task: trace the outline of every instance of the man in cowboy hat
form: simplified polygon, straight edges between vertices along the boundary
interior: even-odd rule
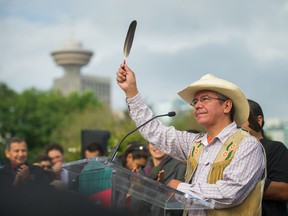
[[[189,210],[189,215],[252,215],[261,215],[261,201],[263,189],[263,174],[265,165],[263,151],[261,145],[258,140],[247,132],[239,128],[243,123],[247,121],[249,114],[249,105],[245,96],[237,86],[225,80],[216,77],[210,74],[207,74],[178,93],[183,99],[194,107],[193,112],[195,116],[197,123],[205,129],[206,133],[193,133],[185,131],[179,131],[172,127],[165,127],[159,120],[155,119],[144,126],[139,130],[143,137],[162,151],[178,160],[187,161],[186,178],[184,183],[177,180],[171,180],[167,185],[171,187],[190,195],[206,199],[211,199],[215,200],[215,209],[211,210]],[[138,91],[135,75],[131,69],[125,64],[122,64],[118,70],[116,79],[119,85],[125,93],[130,115],[137,127],[153,117],[153,113],[150,108],[146,105]]]

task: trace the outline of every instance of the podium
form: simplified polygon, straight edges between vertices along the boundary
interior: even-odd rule
[[[66,163],[61,167],[68,172],[69,179],[68,190],[76,191],[86,196],[97,204],[105,207],[112,208],[126,209],[133,215],[178,215],[177,212],[182,212],[183,210],[202,209],[213,209],[215,204],[215,200],[204,200],[181,192],[158,182],[150,179],[142,175],[131,171],[109,161],[107,157],[94,158],[84,159],[72,162]]]

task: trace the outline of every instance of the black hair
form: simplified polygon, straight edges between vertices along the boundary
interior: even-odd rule
[[[63,145],[61,145],[58,143],[53,143],[49,144],[46,148],[45,153],[47,154],[52,150],[57,150],[61,152],[63,154],[64,154],[64,150],[62,146]]]
[[[132,154],[132,158],[135,159],[145,158],[147,160],[149,156],[149,151],[147,147],[147,145],[135,142],[131,142],[133,143],[128,144],[128,147],[121,157],[122,162],[122,166],[125,167],[126,167],[126,159],[128,155],[128,154]]]
[[[263,129],[265,121],[264,120],[264,116],[261,106],[256,102],[250,99],[248,99],[248,101],[250,108],[250,116],[251,114],[260,127],[260,129],[262,133],[263,135],[264,133]],[[258,116],[262,116],[262,125],[259,124],[257,120]],[[254,121],[251,118],[252,122]],[[250,122],[249,120],[249,124],[250,126]],[[252,127],[251,128],[254,130]],[[257,131],[256,129],[255,131]],[[259,130],[258,131],[259,133]]]
[[[12,137],[7,141],[6,146],[6,150],[10,150],[11,144],[14,143],[20,143],[24,142],[26,145],[26,141],[22,138],[18,137]]]
[[[102,144],[95,142],[93,142],[91,143],[87,146],[85,150],[88,150],[90,152],[94,152],[99,151],[100,155],[100,156],[104,156],[105,155],[105,151],[104,148]]]
[[[253,115],[251,111],[250,111],[248,119],[249,124],[249,128],[253,129],[255,132],[262,132],[262,129],[260,125],[257,120],[257,118]]]
[[[36,158],[35,162],[48,161],[52,162],[51,161],[51,158],[47,155],[40,155]]]

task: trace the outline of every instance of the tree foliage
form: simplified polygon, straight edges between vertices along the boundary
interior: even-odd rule
[[[66,122],[69,117],[73,112],[85,110],[87,108],[96,108],[102,106],[95,98],[92,92],[86,92],[82,94],[73,93],[67,97],[65,97],[58,92],[52,91],[40,91],[33,88],[26,90],[21,93],[17,93],[4,84],[0,83],[0,94],[1,98],[0,107],[0,134],[2,139],[2,143],[5,143],[7,139],[13,136],[18,136],[25,139],[29,148],[29,152],[38,149],[44,148],[45,145],[51,141],[51,137],[55,129],[61,127],[62,124]]]
[[[83,111],[76,111],[71,114],[69,119],[66,119],[66,122],[62,126],[55,129],[53,134],[52,139],[56,140],[62,144],[66,150],[70,149],[74,151],[65,151],[65,159],[68,161],[72,161],[77,160],[81,158],[81,131],[85,129],[90,130],[101,130],[110,132],[111,136],[108,142],[108,157],[115,147],[120,141],[127,133],[135,128],[135,125],[127,114],[121,115],[112,112],[109,108],[105,106],[101,106],[96,109],[92,108],[88,108]],[[125,148],[127,143],[132,141],[145,142],[143,138],[138,131],[127,138],[123,143],[120,152]]]
[[[177,117],[173,118],[171,122],[169,123],[172,125],[177,129],[180,130],[182,130],[204,131],[204,128],[199,126],[200,125],[196,124],[196,120],[193,114],[193,110],[189,111],[185,110],[187,111],[177,111]]]
[[[45,146],[52,142],[57,142],[64,146],[66,162],[80,159],[81,155],[81,132],[83,129],[98,130],[105,130],[111,132],[111,137],[108,144],[108,152],[109,154],[127,133],[136,127],[126,112],[120,114],[113,113],[111,109],[102,104],[97,100],[92,92],[88,91],[81,94],[75,93],[68,96],[62,96],[59,92],[51,91],[41,91],[33,88],[25,90],[21,93],[17,93],[6,85],[0,83],[0,94],[1,98],[0,107],[0,135],[2,139],[2,144],[9,138],[13,136],[18,136],[24,138],[28,144],[29,152],[29,160],[32,161],[40,154],[44,153]],[[123,142],[120,152],[125,148],[127,142],[133,141],[146,142],[139,132],[135,132]],[[4,157],[4,144],[0,148],[2,153],[0,157],[3,161]]]
[[[100,130],[109,131],[111,135],[108,144],[108,156],[115,148],[124,136],[136,127],[134,123],[128,115],[128,111],[117,113],[113,112],[110,108],[102,104],[97,100],[92,92],[88,91],[81,94],[75,93],[68,96],[62,96],[59,92],[51,91],[41,91],[33,88],[25,90],[21,93],[17,93],[6,85],[0,83],[0,94],[1,98],[0,107],[0,135],[2,139],[2,144],[12,136],[18,136],[25,139],[29,148],[29,157],[30,161],[40,154],[44,153],[45,146],[53,141],[59,143],[64,147],[65,153],[65,159],[67,162],[81,159],[81,131],[85,129],[92,130]],[[191,111],[177,111],[177,117],[173,118],[169,124],[180,130],[189,130],[194,129],[198,130],[193,123],[195,121]],[[136,141],[142,143],[146,142],[137,130],[125,139],[122,144],[120,149],[120,153],[126,149],[127,143]],[[1,152],[0,157],[3,161],[4,155],[4,145],[0,145]]]

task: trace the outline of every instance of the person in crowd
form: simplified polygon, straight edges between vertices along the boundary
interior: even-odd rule
[[[139,130],[143,137],[166,154],[181,161],[187,161],[187,166],[185,178],[185,182],[174,179],[169,182],[168,186],[195,197],[205,200],[215,200],[215,209],[191,209],[183,214],[196,215],[261,215],[261,201],[264,181],[263,176],[265,164],[263,150],[260,142],[256,138],[240,128],[247,120],[249,115],[249,105],[247,99],[239,87],[228,81],[217,77],[211,74],[206,74],[199,80],[192,83],[178,93],[187,103],[191,104],[197,123],[205,129],[206,133],[193,133],[186,131],[180,131],[171,126],[167,128],[159,119],[155,119],[145,125]],[[134,72],[129,68],[127,64],[122,64],[118,70],[116,76],[118,84],[125,94],[130,116],[138,127],[155,115],[152,111],[145,103],[138,91],[136,79]]]
[[[62,169],[62,165],[64,164],[64,149],[61,144],[57,143],[50,143],[46,148],[45,153],[51,160],[52,164],[52,168],[55,174],[55,178],[52,184],[57,188],[62,189],[68,188],[67,187],[69,183],[68,174],[66,170]]]
[[[0,188],[1,194],[8,190],[9,191],[16,189],[29,188],[37,190],[37,187],[45,187],[49,185],[49,181],[43,169],[37,166],[31,164],[27,162],[28,154],[28,149],[25,140],[19,137],[13,137],[8,140],[5,151],[5,154],[9,162],[5,164],[0,170]]]
[[[146,144],[142,144],[138,142],[134,141],[133,142],[127,143],[127,147],[126,149],[120,156],[116,157],[113,163],[119,166],[121,166],[129,170],[134,172],[138,169],[145,166],[149,157],[149,151]],[[115,195],[116,205],[118,207],[124,207],[128,209],[131,209],[131,197],[130,195],[123,192],[117,192],[116,197]]]
[[[269,139],[265,136],[263,128],[265,123],[264,116],[261,106],[255,100],[248,99],[250,107],[250,113],[248,121],[242,126],[249,131],[249,133],[259,139],[265,149],[267,165],[267,177],[265,182],[263,198],[262,203],[262,216],[288,216],[287,207],[286,203],[288,199],[288,171],[287,167],[288,161],[288,151],[286,147],[282,142],[276,141]]]
[[[158,149],[150,143],[148,143],[148,147],[150,156],[146,165],[135,171],[149,178],[164,184],[168,184],[170,180],[175,179],[182,181],[186,180],[185,179],[186,164],[178,160],[171,157]],[[141,215],[145,216],[150,215],[164,215],[164,212],[158,207],[154,205],[150,205],[144,202],[145,201],[134,200],[134,203],[131,205],[134,207],[134,211],[140,216]],[[182,210],[174,210],[172,211],[165,212],[165,215],[174,216],[178,216],[182,215]]]
[[[184,181],[185,179],[186,164],[181,161],[178,160],[171,157],[163,152],[159,150],[153,145],[150,143],[148,143],[148,148],[150,156],[145,166],[140,167],[137,171],[141,174],[154,180],[166,184],[168,184],[170,180],[175,179],[179,179],[180,181]]]
[[[126,168],[130,170],[137,169],[146,165],[149,156],[149,152],[146,145],[136,142],[132,142],[130,143],[129,143],[127,148],[123,154],[116,158],[115,163],[121,165]]]
[[[52,167],[55,173],[56,177],[56,179],[60,180],[61,178],[61,169],[64,162],[64,151],[63,146],[57,143],[50,143],[46,148],[46,152],[45,150],[46,155],[50,158],[52,163]]]
[[[55,174],[52,168],[52,162],[50,158],[46,155],[39,155],[36,159],[33,164],[34,165],[42,167],[45,172],[47,175],[50,182],[52,182],[55,178]]]
[[[39,155],[34,162],[33,165],[36,165],[41,167],[45,170],[49,170],[49,171],[51,170],[52,172],[52,162],[50,158],[46,155]]]
[[[85,149],[85,158],[92,158],[101,156],[105,156],[105,152],[104,148],[102,144],[95,142],[93,142],[89,144]]]

